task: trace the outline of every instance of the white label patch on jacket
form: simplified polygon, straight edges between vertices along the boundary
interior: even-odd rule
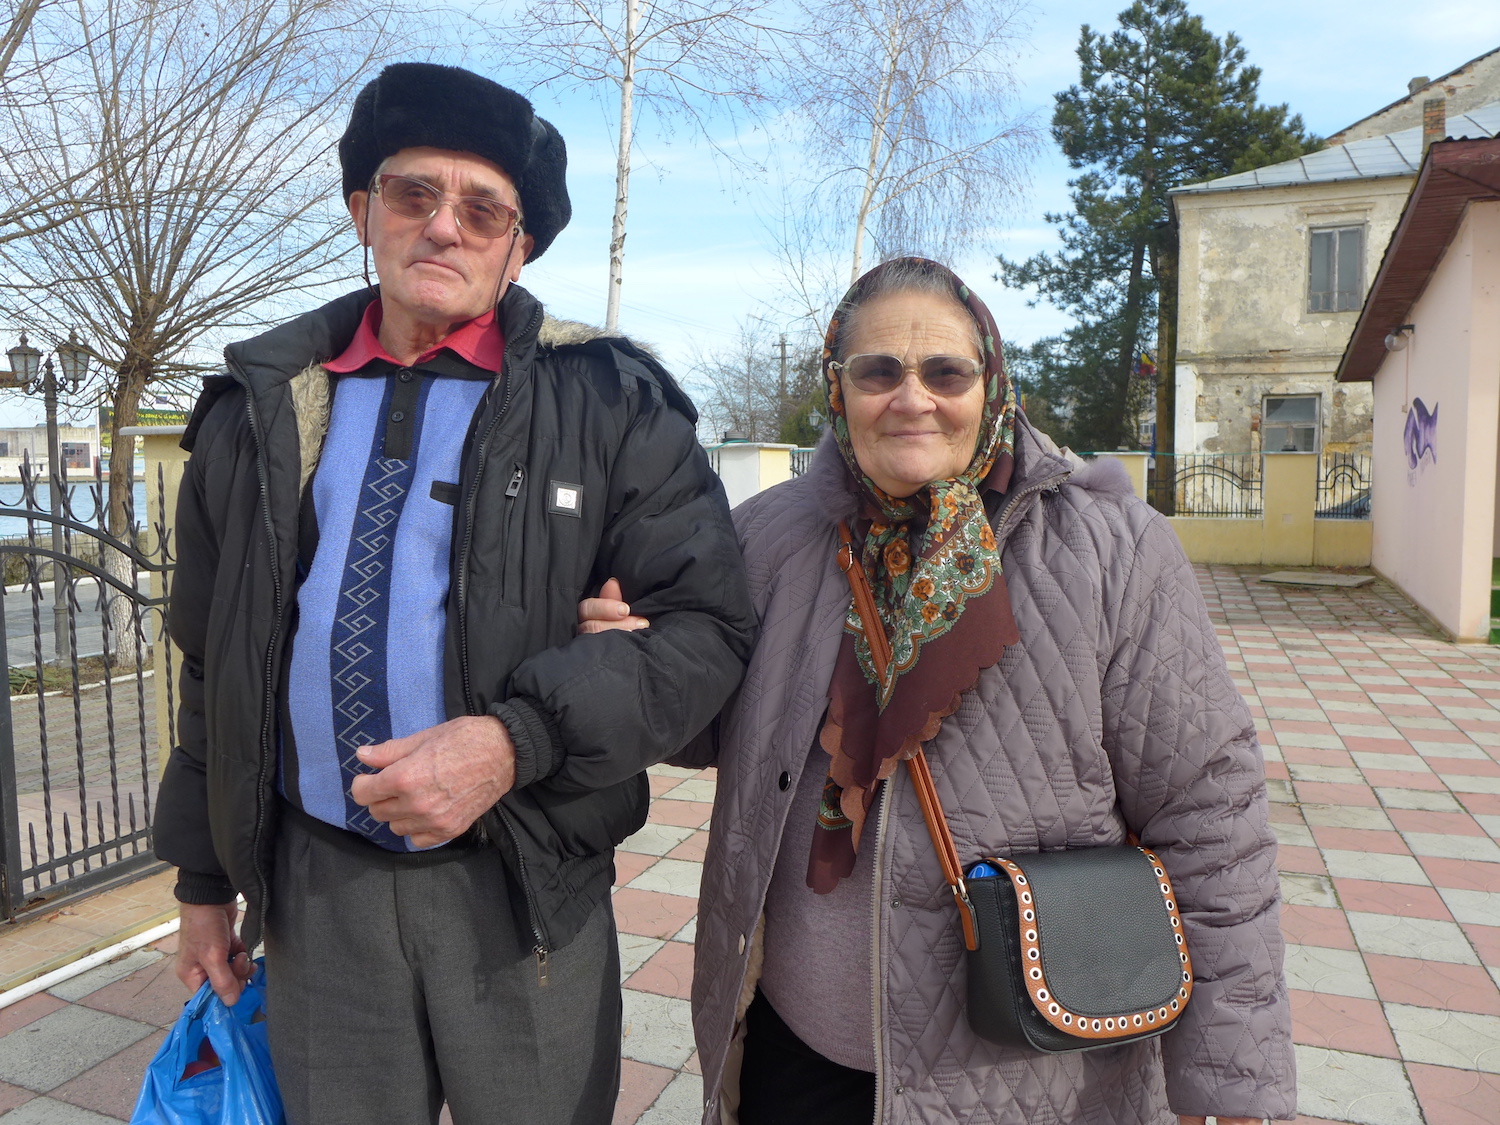
[[[582,485],[552,480],[548,484],[549,494],[548,512],[554,514],[566,515],[581,519]]]

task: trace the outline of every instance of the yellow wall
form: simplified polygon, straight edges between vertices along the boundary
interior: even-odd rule
[[[164,526],[170,529],[174,526],[178,490],[188,454],[178,446],[184,427],[130,427],[121,430],[124,436],[141,436],[146,466],[147,512],[151,530],[150,541],[157,542],[157,529]],[[168,700],[168,690],[170,685],[172,704],[177,702],[177,680],[181,667],[181,653],[171,646],[171,677],[167,675],[166,647],[171,642],[153,637],[153,677],[159,768],[164,769],[172,748],[170,734],[175,723]],[[153,598],[161,597],[164,589],[163,574],[153,571],[150,575],[150,591]],[[176,556],[176,536],[169,531],[167,543],[172,556]]]
[[[1369,566],[1371,559],[1372,525],[1369,520],[1319,520],[1314,517],[1318,455],[1291,453],[1265,456],[1263,472],[1263,518],[1207,517],[1173,517],[1169,519],[1191,561],[1199,563],[1250,565],[1353,567]]]

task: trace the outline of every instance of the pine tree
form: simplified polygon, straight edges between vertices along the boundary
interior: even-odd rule
[[[1075,327],[1026,349],[1020,363],[1048,407],[1059,440],[1085,450],[1134,446],[1133,419],[1156,392],[1159,449],[1171,450],[1177,243],[1167,201],[1170,188],[1286,160],[1321,146],[1286,105],[1268,106],[1258,102],[1259,68],[1246,65],[1246,51],[1232,32],[1219,39],[1179,0],[1138,0],[1119,16],[1119,28],[1108,33],[1083,25],[1079,38],[1080,82],[1057,95],[1051,133],[1079,176],[1069,182],[1073,209],[1045,217],[1059,229],[1061,248],[1017,263],[1000,256],[997,278],[1012,287],[1034,287],[1041,299],[1074,315]],[[1153,379],[1142,355],[1154,349],[1157,360]]]

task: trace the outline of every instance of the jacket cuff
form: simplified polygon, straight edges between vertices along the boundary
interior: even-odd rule
[[[561,768],[564,757],[561,735],[554,717],[538,700],[524,696],[515,696],[503,702],[492,705],[488,712],[505,725],[515,747],[515,789],[520,789],[551,776]]]
[[[232,883],[222,875],[193,872],[179,868],[177,882],[174,888],[175,898],[181,903],[197,905],[221,905],[235,901],[237,893]]]

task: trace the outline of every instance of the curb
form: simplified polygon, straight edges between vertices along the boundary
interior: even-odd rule
[[[0,984],[0,1010],[127,953],[132,952],[176,932],[179,925],[176,906],[124,930],[19,973]]]

